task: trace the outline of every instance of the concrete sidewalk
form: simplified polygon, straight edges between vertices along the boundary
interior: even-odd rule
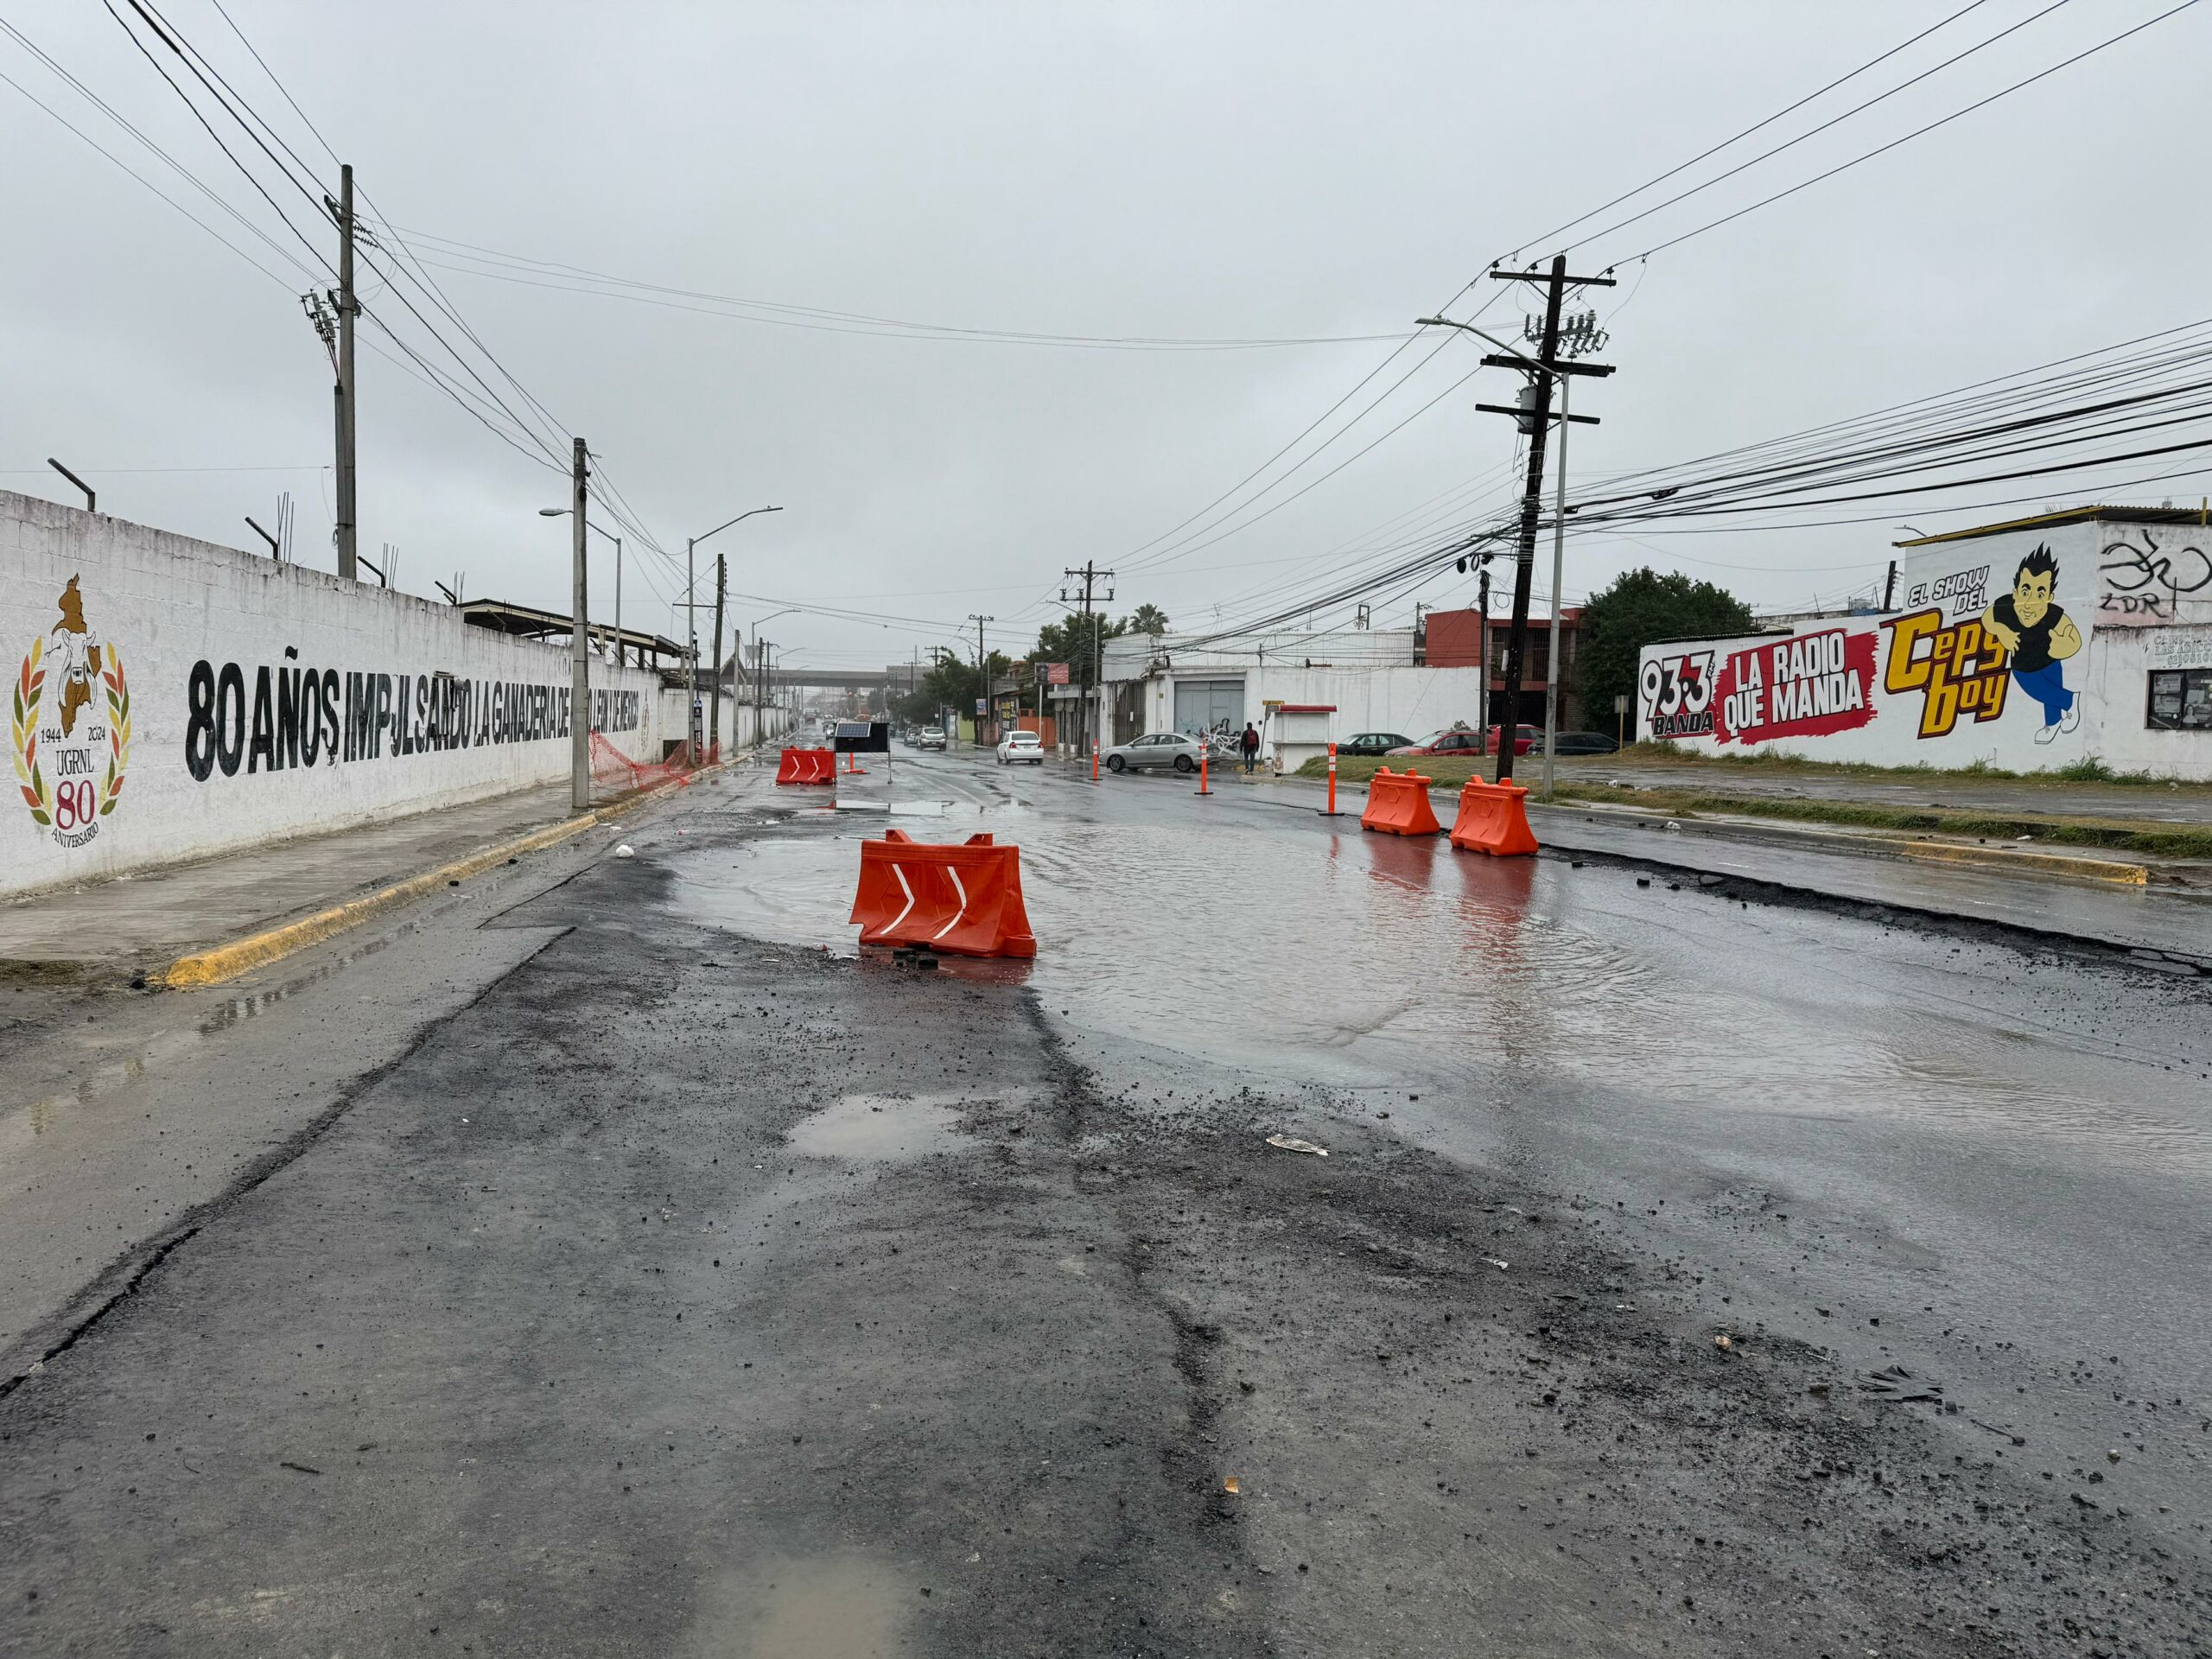
[[[569,786],[564,782],[330,832],[245,849],[162,869],[35,894],[0,906],[0,982],[11,977],[104,982],[157,973],[188,953],[298,921],[356,901],[499,845],[571,822]],[[626,810],[637,797],[614,797],[600,803],[600,812]]]
[[[348,902],[498,842],[557,823],[571,816],[566,783],[310,836],[238,850],[178,866],[33,895],[0,908],[0,976],[25,974],[99,980],[148,972],[191,950]]]

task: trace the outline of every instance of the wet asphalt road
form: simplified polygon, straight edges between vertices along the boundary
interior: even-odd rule
[[[2206,1557],[2211,1046],[2201,986],[2114,958],[1786,906],[1556,860],[1493,863],[1164,779],[1106,785],[899,755],[887,792],[912,834],[1020,840],[1039,960],[918,972],[849,953],[853,840],[881,821],[749,784],[711,791],[574,859],[569,880],[454,909],[383,957],[325,974],[195,1058],[194,1128],[291,1081],[306,1126],[265,1104],[205,1150],[239,1169],[215,1195],[170,1203],[128,1293],[38,1326],[68,1344],[0,1399],[0,1652],[693,1654],[2200,1653],[2212,1618]],[[404,1041],[336,1056],[372,969]],[[90,1130],[105,1158],[153,1157],[121,1110]],[[54,1040],[31,1013],[10,1028],[37,1058]],[[1279,1130],[1329,1147],[1327,1160],[1268,1147]]]

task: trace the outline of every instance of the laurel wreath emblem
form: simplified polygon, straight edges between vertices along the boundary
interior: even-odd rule
[[[109,667],[102,677],[107,696],[111,753],[102,786],[99,814],[104,817],[112,812],[125,780],[130,740],[130,697],[124,671],[111,643],[105,648]]]
[[[51,825],[51,796],[38,762],[36,721],[46,677],[42,666],[44,639],[35,639],[20,670],[11,698],[11,739],[14,766],[19,790],[35,820],[41,825]]]
[[[54,822],[54,798],[40,760],[37,726],[47,677],[43,639],[35,640],[21,667],[11,693],[10,728],[12,758],[19,792],[35,823],[50,828]],[[125,671],[111,644],[102,648],[106,664],[100,676],[107,705],[109,757],[100,785],[96,816],[105,817],[114,810],[127,777],[131,737],[131,698]]]

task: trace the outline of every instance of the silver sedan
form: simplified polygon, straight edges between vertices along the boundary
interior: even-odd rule
[[[1179,733],[1159,733],[1146,734],[1127,743],[1102,751],[1103,766],[1115,773],[1145,769],[1168,769],[1192,773],[1198,769],[1202,747],[1198,739]]]

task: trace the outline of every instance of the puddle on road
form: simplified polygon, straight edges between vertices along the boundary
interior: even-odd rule
[[[801,1121],[787,1135],[788,1145],[801,1155],[867,1162],[903,1162],[957,1148],[963,1142],[958,1129],[960,1096],[906,1097],[856,1093]]]
[[[729,1573],[702,1588],[698,1611],[677,1651],[683,1659],[894,1659],[906,1650],[902,1638],[914,1595],[889,1567],[855,1552],[772,1562]]]
[[[2190,1093],[2199,1063],[2163,1075],[2131,1066],[2127,1109],[2116,1110],[2094,997],[2174,1005],[2165,1022],[2146,1004],[2111,1010],[2132,1029],[2183,1033],[2190,988],[2144,990],[1979,945],[1964,956],[1831,917],[1634,888],[1631,872],[1573,869],[1561,860],[1492,860],[1457,853],[1440,839],[1292,830],[1215,818],[1198,841],[1186,823],[1027,817],[947,807],[967,822],[921,840],[953,840],[979,829],[1021,845],[1024,893],[1041,953],[1022,970],[1050,1014],[1068,1017],[1086,1044],[1206,1059],[1346,1091],[1433,1082],[1455,1112],[1491,1114],[1507,1134],[1516,1109],[1605,1090],[1620,1128],[1664,1138],[1670,1124],[1713,1117],[1905,1118],[1984,1137],[2009,1132],[2075,1147],[2097,1161],[2171,1170],[2212,1168],[2212,1119]],[[849,823],[838,835],[794,836],[673,855],[671,904],[690,919],[770,940],[853,952],[849,912],[863,830]],[[1990,1026],[1973,1006],[1978,978],[1994,974],[2067,1011],[2043,1033]],[[1928,1057],[1965,1046],[1973,1061],[1932,1077]]]

